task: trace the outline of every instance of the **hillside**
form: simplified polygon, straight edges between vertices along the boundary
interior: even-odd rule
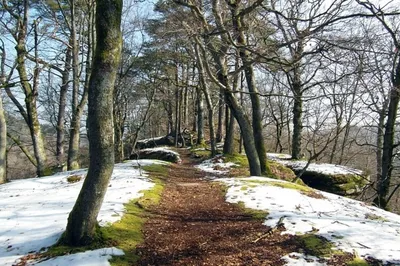
[[[216,257],[224,264],[230,261],[234,265],[241,265],[246,261],[253,265],[347,265],[400,265],[400,247],[398,243],[400,235],[400,216],[376,208],[354,200],[279,180],[263,177],[228,177],[224,176],[234,164],[221,161],[209,160],[200,165],[201,171],[196,171],[188,161],[187,151],[181,150],[184,154],[182,166],[171,166],[165,175],[165,189],[159,206],[150,210],[158,215],[150,217],[144,228],[144,243],[140,245],[141,255],[152,254],[149,258],[162,260],[168,257],[173,265],[185,265],[184,262],[208,261],[208,265],[218,265]],[[0,187],[0,244],[0,265],[25,265],[26,258],[35,258],[35,253],[55,244],[65,228],[67,217],[81,186],[86,169],[47,177],[13,181]],[[142,166],[161,162],[150,160],[138,160],[116,165],[108,191],[99,216],[100,225],[106,226],[124,217],[124,203],[144,195],[139,191],[151,188],[154,184],[142,170],[138,169],[138,163]],[[124,252],[116,246],[51,258],[29,261],[29,265],[110,265],[108,261],[113,256],[123,256]],[[259,217],[254,219],[246,214],[251,209]],[[216,199],[215,195],[221,195],[228,205]],[[178,248],[166,250],[162,245]],[[227,192],[225,196],[219,192],[222,188]],[[171,238],[179,235],[176,241]],[[177,249],[183,252],[178,256]],[[197,243],[197,237],[203,241]],[[169,207],[174,212],[168,213]],[[271,257],[276,256],[273,263]]]

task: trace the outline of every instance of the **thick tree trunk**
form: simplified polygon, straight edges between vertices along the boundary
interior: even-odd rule
[[[390,187],[392,170],[393,170],[393,154],[394,144],[395,126],[397,115],[398,108],[400,97],[400,79],[399,82],[394,86],[392,88],[390,92],[390,97],[389,106],[385,131],[383,138],[382,163],[382,169],[381,174],[378,181],[378,195],[374,202],[381,208],[387,208],[389,191]]]
[[[87,124],[88,128],[90,160],[88,173],[75,205],[69,216],[67,228],[65,233],[61,242],[70,245],[77,246],[90,244],[96,237],[97,217],[105,195],[113,169],[114,163],[114,149],[113,108],[113,92],[115,79],[121,52],[122,43],[120,27],[122,8],[122,0],[97,0],[96,16],[97,34],[97,42],[92,73],[89,86],[88,120]]]
[[[302,122],[302,94],[300,86],[297,86],[295,83],[293,86],[294,100],[293,111],[292,109],[293,115],[293,124],[292,145],[292,159],[293,159],[297,160],[302,158],[301,144],[302,132],[303,125]]]
[[[228,106],[226,106],[225,117],[225,133],[225,139],[223,149],[223,153],[226,154],[234,154],[235,150],[234,146],[235,126],[235,119],[233,114],[230,110]]]
[[[238,3],[236,2],[231,2],[232,21],[235,32],[236,30],[237,41],[240,46],[244,48],[239,48],[239,53],[243,64],[245,76],[247,84],[248,89],[250,93],[250,98],[252,106],[252,123],[254,139],[260,163],[261,171],[263,173],[267,173],[268,171],[266,151],[264,141],[262,122],[262,115],[260,102],[257,88],[255,82],[254,70],[250,58],[250,54],[244,47],[248,45],[244,35],[243,26],[243,17],[244,16],[240,15]]]

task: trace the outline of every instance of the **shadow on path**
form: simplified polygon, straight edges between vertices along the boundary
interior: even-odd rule
[[[217,183],[203,180],[206,174],[194,167],[196,161],[191,158],[188,150],[181,149],[182,164],[171,166],[160,204],[152,212],[153,214],[143,227],[144,241],[136,250],[141,257],[137,265],[284,265],[281,257],[297,249],[296,243],[291,236],[286,235],[282,236],[278,232],[255,243],[252,242],[269,229],[261,223],[262,221],[254,219],[243,211],[239,206],[225,202],[225,198],[222,185]]]

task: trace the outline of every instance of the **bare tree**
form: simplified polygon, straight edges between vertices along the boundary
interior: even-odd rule
[[[87,176],[77,200],[72,211],[69,216],[66,230],[60,242],[70,245],[77,246],[90,244],[96,236],[97,217],[105,195],[114,166],[114,134],[112,108],[113,110],[113,89],[119,62],[122,44],[121,30],[120,30],[122,7],[122,1],[116,0],[97,0],[96,15],[97,41],[92,73],[89,84],[88,126],[90,163]]]

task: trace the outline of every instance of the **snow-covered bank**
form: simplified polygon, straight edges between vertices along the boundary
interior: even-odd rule
[[[223,156],[219,155],[217,155],[217,156],[211,159],[205,160],[200,164],[196,166],[199,169],[203,171],[208,173],[219,174],[224,174],[228,173],[230,168],[236,165],[236,164],[231,162],[227,162],[225,163],[223,159]]]
[[[316,198],[296,190],[273,185],[277,182],[283,184],[288,182],[262,177],[251,177],[249,178],[224,178],[216,180],[228,184],[227,201],[234,203],[243,202],[246,207],[261,210],[267,210],[269,214],[265,221],[266,226],[275,226],[281,217],[285,217],[283,221],[286,229],[285,234],[295,234],[311,232],[324,237],[333,242],[338,249],[348,252],[355,253],[362,257],[372,257],[376,259],[400,265],[400,216],[365,204],[365,203],[328,193],[318,191],[324,198]],[[299,259],[299,264],[295,264],[291,258],[290,265],[303,265]]]
[[[349,167],[341,165],[337,165],[324,163],[311,163],[306,170],[311,171],[317,172],[328,175],[345,175],[350,174],[361,175],[364,173],[360,170]],[[302,160],[290,160],[292,156],[285,154],[271,153],[267,153],[267,158],[276,161],[295,170],[301,171],[306,165],[308,161]]]
[[[11,265],[20,257],[32,252],[36,252],[55,243],[65,229],[68,215],[72,208],[83,183],[83,179],[75,183],[69,183],[66,179],[70,176],[85,176],[87,170],[80,170],[60,173],[52,176],[14,181],[0,186],[0,265],[4,266]],[[154,184],[147,179],[145,174],[141,175],[139,169],[134,168],[138,163],[142,166],[158,162],[153,160],[139,160],[116,164],[107,193],[98,217],[100,225],[116,222],[123,214],[124,208],[123,204],[134,198],[141,197],[140,191],[151,188]],[[106,256],[102,256],[104,261],[108,264]],[[95,263],[91,265],[103,265]],[[51,264],[55,265],[65,265],[63,264]],[[78,265],[75,260],[74,265]]]

